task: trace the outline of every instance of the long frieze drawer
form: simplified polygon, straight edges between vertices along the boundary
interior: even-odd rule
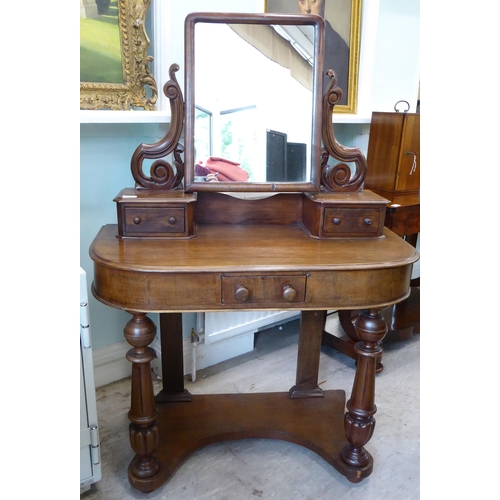
[[[382,226],[382,213],[381,209],[375,208],[370,209],[366,208],[356,208],[332,207],[325,209],[324,215],[323,228],[324,233],[341,235],[345,234],[373,236],[379,234]]]
[[[183,233],[185,230],[185,209],[178,207],[125,207],[125,219],[126,235],[129,236],[160,233]]]
[[[307,280],[307,274],[302,275],[286,276],[240,276],[228,275],[222,276],[222,291],[221,295],[222,303],[227,305],[238,304],[259,304],[271,306],[274,304],[281,304],[300,303],[305,301]]]

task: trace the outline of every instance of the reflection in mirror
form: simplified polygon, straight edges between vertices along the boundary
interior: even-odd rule
[[[209,111],[198,106],[195,106],[195,129],[194,133],[195,137],[195,148],[198,155],[202,158],[206,157],[207,158],[212,155],[212,113]]]
[[[317,80],[315,64],[317,27],[313,21],[302,25],[295,20],[295,24],[280,23],[195,22],[193,34],[192,102],[187,96],[186,102],[194,106],[194,143],[192,160],[194,164],[193,182],[199,185],[206,183],[271,183],[264,190],[277,190],[276,183],[302,183],[302,188],[316,180],[312,174],[313,152],[319,160],[318,129],[315,125],[318,98],[314,92]]]
[[[304,154],[290,154],[291,171],[301,174],[293,176],[295,181],[304,182],[309,180],[310,164],[312,101],[313,26],[277,26],[276,30],[268,26],[197,23],[195,30],[195,102],[197,110],[195,121],[195,180],[217,179],[217,172],[224,171],[224,180],[247,180],[251,182],[288,181],[287,169],[288,165],[287,150],[291,148],[302,148]],[[301,44],[296,43],[297,50],[284,38],[290,32],[300,36]],[[207,130],[207,118],[210,114],[212,118],[211,127]]]

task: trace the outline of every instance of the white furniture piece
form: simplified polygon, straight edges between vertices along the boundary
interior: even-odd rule
[[[101,472],[98,425],[92,353],[86,273],[80,267],[80,394],[80,494],[90,489],[91,485],[101,479]]]

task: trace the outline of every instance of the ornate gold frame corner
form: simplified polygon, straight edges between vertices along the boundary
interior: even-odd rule
[[[154,110],[158,95],[157,85],[154,78],[149,69],[149,64],[154,58],[147,54],[150,43],[145,27],[145,19],[152,0],[117,0],[119,19],[119,27],[123,74],[124,84],[112,83],[98,83],[80,82],[80,109],[89,110],[103,109],[122,110],[128,110],[132,107],[141,107],[147,110]],[[147,96],[146,87],[149,87],[151,95]]]
[[[349,67],[348,88],[347,104],[335,106],[334,112],[339,113],[357,114],[358,87],[360,50],[361,26],[362,0],[352,0],[351,9],[350,49]]]

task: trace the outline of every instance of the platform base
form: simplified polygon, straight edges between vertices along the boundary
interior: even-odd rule
[[[345,392],[341,390],[324,391],[324,397],[320,398],[291,399],[287,393],[224,394],[220,395],[192,395],[192,402],[168,403],[158,404],[159,415],[158,420],[161,441],[154,455],[158,458],[161,464],[160,471],[154,476],[146,479],[134,477],[129,466],[129,480],[132,486],[143,492],[151,492],[165,483],[194,451],[216,442],[249,438],[263,438],[283,440],[302,445],[318,454],[351,482],[358,482],[372,473],[373,461],[369,456],[369,463],[361,468],[354,468],[344,463],[340,456],[341,450],[348,444],[344,430]]]

